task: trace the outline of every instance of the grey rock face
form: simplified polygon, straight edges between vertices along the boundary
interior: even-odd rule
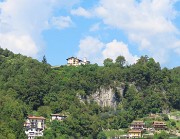
[[[77,96],[79,99],[81,103],[85,103],[85,101],[89,103],[93,102],[92,101],[96,102],[99,106],[104,107],[108,107],[116,109],[117,106],[120,101],[120,97],[121,98],[123,97],[124,89],[125,91],[125,86],[124,84],[121,84],[117,85],[117,86],[113,88],[114,87],[100,87],[100,88],[96,90],[97,91],[93,93],[89,96],[85,96],[87,97],[85,98],[80,95],[77,95]]]
[[[116,97],[114,90],[112,88],[104,89],[106,88],[101,88],[93,94],[92,93],[91,97],[93,101],[98,102],[96,103],[102,107],[107,107],[116,108],[117,104]]]

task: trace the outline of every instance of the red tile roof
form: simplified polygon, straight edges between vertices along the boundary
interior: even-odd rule
[[[134,121],[130,124],[133,125],[144,125],[146,124],[142,121]]]
[[[153,125],[166,125],[165,122],[161,121],[155,121],[154,120]]]
[[[28,116],[28,119],[36,119],[45,120],[45,118],[41,116],[40,117],[38,116]]]
[[[62,114],[51,114],[51,116],[56,116],[67,117],[66,115]]]

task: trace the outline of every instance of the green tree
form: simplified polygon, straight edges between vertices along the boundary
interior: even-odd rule
[[[115,64],[119,66],[119,67],[123,67],[126,62],[125,58],[123,57],[125,56],[118,56],[115,61]]]
[[[37,111],[40,116],[47,117],[49,118],[51,113],[52,113],[51,108],[48,106],[40,106]]]
[[[142,64],[142,65],[147,63],[149,59],[149,58],[146,54],[145,56],[141,56],[140,59],[137,60],[137,64]]]
[[[104,132],[99,132],[98,137],[97,135],[97,139],[107,139],[107,137]]]
[[[176,122],[174,121],[172,121],[171,124],[172,126],[176,126]]]
[[[163,117],[164,120],[166,121],[170,120],[169,119],[168,115],[164,114]]]
[[[105,59],[103,63],[105,67],[111,67],[113,64],[113,60],[110,58],[106,58],[108,59]]]
[[[157,133],[154,135],[154,139],[168,139],[169,138],[169,134],[164,131],[163,131],[159,133]]]
[[[45,56],[44,54],[42,61],[43,64],[47,64],[47,61]]]

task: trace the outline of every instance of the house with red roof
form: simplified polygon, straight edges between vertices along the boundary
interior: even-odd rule
[[[40,116],[28,116],[28,119],[27,117],[25,124],[24,122],[25,133],[28,137],[28,139],[35,139],[37,137],[43,136],[43,132],[45,128],[45,118]]]

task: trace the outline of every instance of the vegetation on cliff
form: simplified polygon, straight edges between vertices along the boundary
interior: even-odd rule
[[[102,136],[102,129],[116,129],[128,127],[129,123],[134,119],[138,117],[142,117],[150,113],[161,113],[164,111],[170,111],[174,109],[180,110],[180,68],[178,67],[170,70],[166,68],[161,68],[159,63],[155,62],[153,58],[143,56],[138,60],[136,64],[125,66],[125,59],[121,56],[114,62],[110,59],[104,60],[104,66],[99,66],[95,64],[84,65],[76,67],[70,66],[62,66],[58,68],[51,68],[44,57],[43,63],[28,57],[18,54],[14,54],[6,49],[7,50],[0,49],[0,116],[0,135],[2,139],[15,139],[13,138],[21,139],[26,138],[23,129],[23,123],[27,115],[37,114],[45,117],[48,119],[51,113],[57,113],[64,112],[68,113],[68,117],[65,121],[61,122],[54,121],[49,123],[47,119],[47,128],[44,134],[44,138],[50,139],[61,138],[96,138]],[[82,103],[77,96],[77,94],[81,96],[85,99],[101,87],[110,87],[115,88],[122,83],[124,84],[124,89],[123,94],[118,96],[118,105],[115,110],[108,107],[102,108],[94,102],[86,102]]]

